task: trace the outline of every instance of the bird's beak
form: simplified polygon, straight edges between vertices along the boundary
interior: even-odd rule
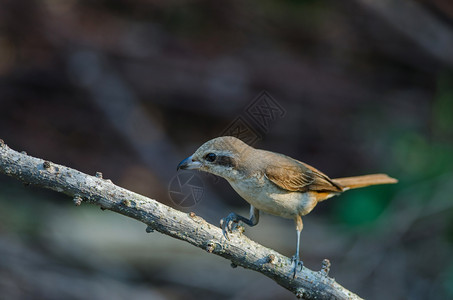
[[[191,156],[189,156],[178,164],[177,169],[177,170],[182,169],[199,169],[201,165],[202,164],[198,161],[192,159],[194,158]]]

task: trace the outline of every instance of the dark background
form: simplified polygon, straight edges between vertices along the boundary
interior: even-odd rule
[[[333,178],[379,172],[387,173],[401,180],[397,185],[372,187],[350,192],[322,203],[304,219],[301,248],[304,265],[317,271],[325,257],[333,263],[330,275],[347,288],[368,299],[445,299],[453,297],[453,170],[453,4],[449,0],[337,1],[144,1],[140,0],[68,1],[33,1],[1,0],[0,5],[0,136],[10,147],[93,175],[98,171],[118,185],[150,197],[183,211],[193,211],[215,225],[232,210],[247,216],[248,206],[222,179],[195,173],[204,192],[200,202],[186,209],[168,197],[177,164],[207,140],[220,135],[240,116],[249,123],[246,132],[260,134],[254,146],[284,153],[311,164]],[[226,260],[157,233],[145,234],[145,225],[88,204],[75,207],[70,199],[60,194],[26,186],[2,174],[0,181],[0,299],[180,299],[214,298],[223,299],[293,299],[293,295],[260,274],[240,268],[232,269]],[[290,257],[296,251],[294,222],[264,214],[256,228],[246,228],[245,235]],[[264,90],[285,113],[270,115],[264,129],[252,121],[246,107],[257,104]]]

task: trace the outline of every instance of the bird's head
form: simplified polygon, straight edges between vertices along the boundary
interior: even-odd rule
[[[198,148],[193,155],[190,156],[179,163],[176,170],[183,169],[195,169],[211,173],[227,179],[232,178],[237,175],[235,173],[239,172],[240,167],[239,163],[250,151],[254,149],[235,137],[229,136],[222,137],[218,137],[208,141]]]

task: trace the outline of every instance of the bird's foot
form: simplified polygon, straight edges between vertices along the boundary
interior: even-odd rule
[[[293,278],[295,278],[297,277],[297,273],[302,271],[303,265],[303,261],[300,260],[299,256],[295,255],[291,258],[291,262],[294,263],[294,267]]]
[[[229,238],[228,234],[233,232],[235,230],[242,228],[243,230],[243,226],[239,225],[240,218],[239,220],[238,216],[234,213],[230,213],[227,217],[221,219],[220,221],[220,225],[222,229],[223,234],[226,239],[229,240]]]

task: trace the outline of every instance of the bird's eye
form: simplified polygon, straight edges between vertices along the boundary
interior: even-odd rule
[[[213,162],[216,158],[216,154],[212,153],[208,153],[205,157],[205,159],[209,162]]]

